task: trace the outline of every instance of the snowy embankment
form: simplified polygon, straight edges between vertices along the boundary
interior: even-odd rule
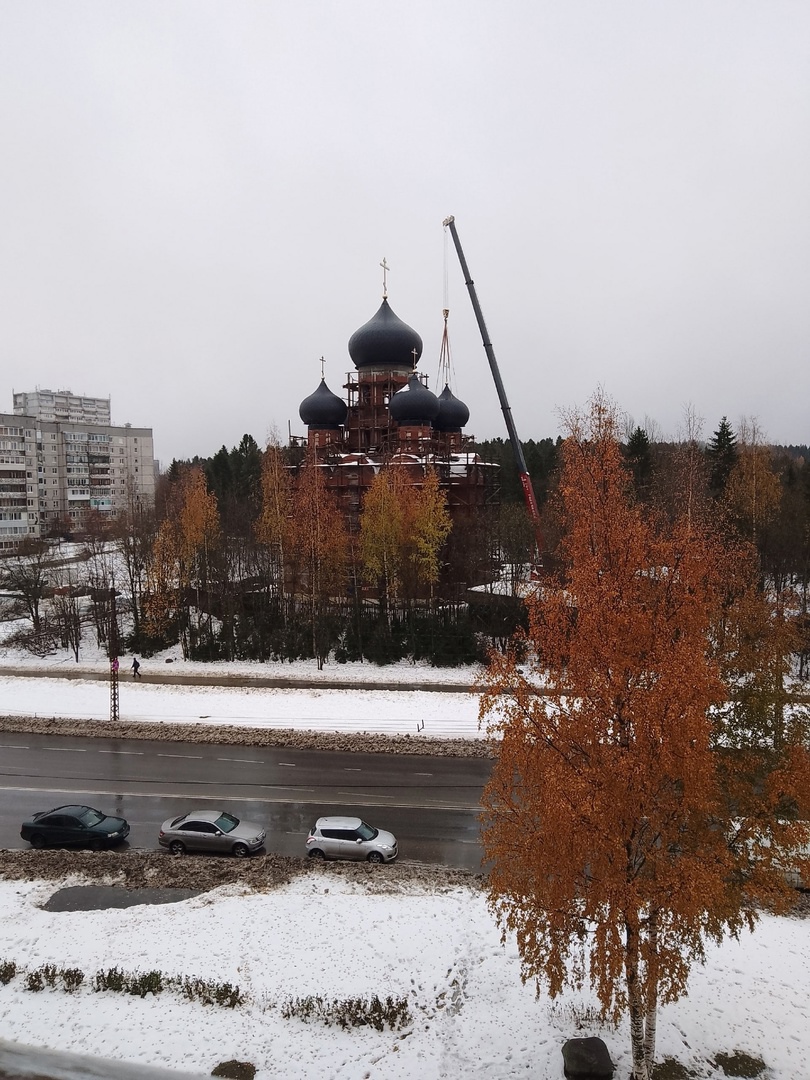
[[[479,696],[469,691],[480,673],[480,668],[440,669],[406,663],[379,667],[367,664],[327,664],[320,672],[313,660],[290,663],[198,662],[179,660],[174,649],[142,661],[141,680],[134,680],[123,657],[119,683],[120,720],[127,724],[185,725],[197,729],[227,726],[275,731],[293,729],[325,733],[363,733],[427,739],[478,739],[481,735],[478,719]],[[110,718],[110,691],[106,678],[110,664],[98,651],[87,648],[78,665],[65,650],[41,659],[17,650],[0,651],[0,713],[13,716],[102,721]],[[196,685],[150,681],[177,677],[219,679],[229,685]],[[289,685],[278,687],[257,685],[268,678],[288,680]],[[453,692],[436,692],[419,688],[433,686],[454,687]],[[21,677],[9,671],[24,671],[26,675],[47,674],[49,678]],[[379,684],[380,689],[359,689],[356,683]],[[327,684],[341,684],[341,688],[326,688]]]
[[[571,993],[553,1003],[521,984],[515,941],[502,941],[479,888],[472,884],[402,881],[384,873],[337,873],[328,865],[259,891],[234,883],[180,903],[93,912],[51,912],[42,909],[57,885],[40,881],[0,881],[0,961],[14,961],[20,970],[0,991],[0,1034],[3,1038],[208,1075],[220,1061],[236,1058],[256,1065],[256,1080],[316,1080],[330,1078],[388,1080],[532,1077],[536,1080],[558,1080],[562,1070],[561,1045],[571,1035],[596,1034],[605,1040],[622,1076],[629,1075],[628,1031],[599,1025],[589,996]],[[693,971],[688,998],[661,1010],[658,1041],[660,1057],[673,1057],[702,1077],[725,1075],[710,1064],[718,1053],[745,1052],[766,1062],[769,1080],[794,1080],[807,1075],[808,1042],[805,1003],[810,993],[810,923],[797,919],[764,917],[754,934],[709,949],[706,965]],[[129,973],[154,971],[239,986],[246,1000],[232,1010],[187,1000],[174,989],[141,998],[92,990],[93,975],[113,967]],[[405,1000],[409,1017],[402,1028],[379,1031],[367,1026],[344,1029],[283,1014],[285,1002],[310,997],[332,1002],[377,996]],[[73,994],[47,987],[36,994],[26,988],[26,973],[45,964],[82,970],[86,982]]]

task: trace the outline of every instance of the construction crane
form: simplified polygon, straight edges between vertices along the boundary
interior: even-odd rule
[[[532,483],[500,374],[493,347],[491,343],[473,281],[460,243],[453,215],[443,221],[444,228],[449,228],[465,280],[499,398],[520,480],[527,512],[534,528],[538,560],[542,551],[541,542],[540,515]]]

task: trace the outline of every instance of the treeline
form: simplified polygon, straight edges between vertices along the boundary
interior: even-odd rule
[[[96,513],[87,520],[85,538],[92,555],[93,618],[99,640],[104,645],[109,617],[104,606],[111,587],[131,597],[131,634],[124,646],[148,654],[179,642],[185,656],[198,659],[290,660],[308,658],[387,662],[410,656],[444,666],[480,660],[491,644],[502,645],[526,617],[520,596],[528,576],[551,571],[561,527],[555,501],[561,442],[547,439],[522,444],[542,515],[539,531],[528,520],[510,444],[501,438],[477,443],[479,458],[499,466],[500,497],[453,529],[437,475],[420,467],[380,470],[349,523],[328,488],[325,467],[315,468],[302,447],[259,446],[247,433],[231,451],[224,446],[210,458],[174,462],[160,481],[154,512],[135,507],[112,524]],[[777,448],[764,444],[753,421],[735,431],[724,417],[707,443],[688,433],[678,442],[662,442],[638,425],[627,431],[621,448],[638,502],[672,518],[685,512],[697,521],[710,517],[719,531],[752,541],[758,553],[763,586],[785,595],[801,631],[797,667],[803,677],[809,669],[810,469],[804,447]],[[29,543],[2,570],[8,587],[23,597],[42,648],[47,648],[37,601],[46,594],[44,580],[61,588],[53,603],[61,640],[77,653],[80,631],[75,573],[49,569],[47,551]],[[121,582],[102,557],[106,545],[119,551],[127,581]]]
[[[224,446],[211,458],[171,464],[158,517],[176,519],[181,477],[196,469],[203,478],[217,516],[217,542],[212,548],[231,570],[220,567],[216,581],[200,580],[201,602],[213,609],[206,633],[196,627],[187,640],[190,655],[326,656],[328,644],[340,657],[384,659],[423,654],[426,640],[435,663],[462,662],[480,654],[481,633],[500,642],[520,621],[518,567],[549,565],[558,532],[554,503],[561,439],[527,440],[522,446],[542,515],[539,554],[535,547],[537,536],[525,516],[520,482],[508,439],[481,440],[473,447],[481,459],[499,466],[500,504],[482,510],[476,521],[433,537],[431,570],[425,574],[413,554],[423,542],[405,505],[413,484],[404,484],[379,504],[379,491],[370,492],[362,511],[360,532],[341,539],[339,567],[321,580],[322,555],[300,539],[268,534],[267,460],[289,476],[306,473],[301,447],[272,447],[263,452],[249,434],[229,452]],[[759,554],[763,581],[776,590],[795,589],[799,621],[806,627],[810,570],[810,469],[806,446],[774,447],[764,443],[755,421],[745,422],[736,432],[725,417],[707,442],[700,439],[689,416],[686,435],[678,442],[664,442],[638,425],[628,430],[621,448],[639,501],[673,517],[686,507],[689,514],[712,516],[718,527],[754,543]],[[311,500],[322,500],[314,519],[324,521],[331,498],[295,481],[288,494],[290,519],[313,527]],[[493,597],[470,613],[467,588],[501,577],[511,582],[507,597]],[[213,604],[213,595],[227,596],[243,610],[230,612],[226,603]],[[799,657],[802,675],[807,669],[807,649]],[[335,538],[346,523],[328,525]]]
[[[466,596],[468,586],[494,578],[501,551],[515,551],[525,560],[531,536],[522,514],[492,506],[455,537],[438,475],[431,467],[399,466],[379,471],[364,496],[355,521],[350,524],[329,488],[329,465],[319,465],[299,449],[269,445],[263,452],[248,434],[236,448],[223,448],[211,458],[172,463],[160,490],[156,516],[124,523],[131,534],[146,531],[136,566],[129,551],[122,552],[138,577],[132,589],[134,632],[129,647],[148,653],[177,641],[188,658],[290,660],[305,658],[386,662],[407,657],[446,666],[484,659],[487,633],[499,637],[515,628],[519,607],[471,615]]]

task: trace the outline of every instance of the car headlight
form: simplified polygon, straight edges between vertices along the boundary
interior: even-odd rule
[[[117,837],[120,835],[120,830],[116,830],[116,831],[110,833],[109,836],[110,839]]]

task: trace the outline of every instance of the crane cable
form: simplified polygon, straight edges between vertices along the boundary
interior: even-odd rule
[[[443,276],[443,318],[444,322],[440,350],[437,375],[437,390],[443,385],[449,387],[451,382],[455,380],[455,372],[453,367],[448,333],[449,299],[448,244],[448,230],[445,225],[444,231]]]

